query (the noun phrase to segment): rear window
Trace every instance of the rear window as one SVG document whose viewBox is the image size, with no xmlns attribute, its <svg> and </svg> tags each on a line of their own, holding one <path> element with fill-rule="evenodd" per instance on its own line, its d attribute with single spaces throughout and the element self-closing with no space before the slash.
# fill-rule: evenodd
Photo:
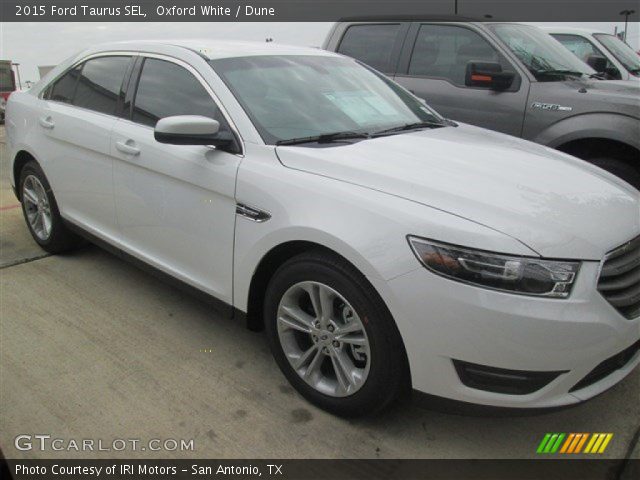
<svg viewBox="0 0 640 480">
<path fill-rule="evenodd" d="M 338 52 L 361 61 L 375 69 L 385 73 L 392 73 L 395 71 L 396 59 L 393 58 L 394 46 L 400 32 L 400 24 L 379 24 L 375 25 L 354 25 L 349 27 L 345 33 L 339 46 Z"/>
<path fill-rule="evenodd" d="M 131 57 L 114 56 L 112 57 L 101 57 L 89 60 L 84 63 L 73 100 L 74 105 L 105 114 L 115 114 L 122 84 Z"/>
<path fill-rule="evenodd" d="M 77 66 L 66 73 L 51 86 L 47 91 L 45 98 L 59 102 L 72 104 L 72 102 L 81 68 L 81 66 Z"/>
</svg>

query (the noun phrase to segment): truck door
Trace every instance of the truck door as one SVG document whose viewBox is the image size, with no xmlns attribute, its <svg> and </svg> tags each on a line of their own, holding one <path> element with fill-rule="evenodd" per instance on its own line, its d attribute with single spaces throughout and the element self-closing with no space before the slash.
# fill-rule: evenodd
<svg viewBox="0 0 640 480">
<path fill-rule="evenodd" d="M 468 24 L 453 24 L 413 23 L 404 45 L 395 80 L 421 98 L 445 117 L 452 119 L 516 136 L 521 136 L 529 83 L 480 30 Z M 471 61 L 499 63 L 504 71 L 517 72 L 512 86 L 504 91 L 495 91 L 489 87 L 465 86 L 466 65 Z"/>
</svg>

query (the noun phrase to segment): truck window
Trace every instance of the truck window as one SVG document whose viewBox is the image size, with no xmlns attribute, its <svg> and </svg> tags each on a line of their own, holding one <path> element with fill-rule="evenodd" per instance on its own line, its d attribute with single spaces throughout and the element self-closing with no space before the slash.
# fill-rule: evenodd
<svg viewBox="0 0 640 480">
<path fill-rule="evenodd" d="M 409 65 L 408 74 L 412 76 L 421 76 L 441 78 L 448 80 L 455 85 L 464 86 L 467 63 L 471 61 L 492 62 L 500 63 L 504 69 L 508 69 L 506 63 L 492 46 L 477 33 L 467 28 L 455 26 L 441 25 L 422 25 L 417 35 Z"/>
<path fill-rule="evenodd" d="M 586 38 L 579 35 L 565 34 L 550 34 L 577 57 L 586 63 L 592 55 L 602 56 L 606 58 L 605 54 Z M 612 76 L 616 76 L 620 79 L 620 74 L 615 66 L 608 60 L 606 70 L 612 73 Z"/>
<path fill-rule="evenodd" d="M 0 92 L 13 92 L 15 89 L 15 79 L 13 71 L 12 72 L 11 62 L 7 61 L 0 61 Z"/>
<path fill-rule="evenodd" d="M 394 73 L 395 69 L 395 60 L 393 57 L 394 46 L 400 32 L 400 24 L 376 24 L 372 25 L 353 25 L 348 28 L 343 37 L 338 48 L 338 52 L 361 61 L 375 69 L 385 73 Z"/>
</svg>

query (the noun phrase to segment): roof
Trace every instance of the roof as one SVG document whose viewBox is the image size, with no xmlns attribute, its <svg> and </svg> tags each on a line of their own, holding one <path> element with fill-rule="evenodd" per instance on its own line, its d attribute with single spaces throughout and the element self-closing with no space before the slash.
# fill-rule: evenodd
<svg viewBox="0 0 640 480">
<path fill-rule="evenodd" d="M 338 22 L 422 22 L 426 21 L 437 22 L 452 22 L 475 23 L 480 23 L 484 20 L 477 18 L 473 18 L 456 15 L 444 15 L 365 15 L 344 17 L 339 19 Z M 494 20 L 492 16 L 490 20 Z"/>
<path fill-rule="evenodd" d="M 606 33 L 596 29 L 592 29 L 580 27 L 574 27 L 552 26 L 545 26 L 541 27 L 538 27 L 548 33 L 565 34 L 579 34 L 588 35 L 596 33 L 597 34 L 602 34 Z"/>
<path fill-rule="evenodd" d="M 183 47 L 196 52 L 211 60 L 222 58 L 264 55 L 308 55 L 329 56 L 336 55 L 318 48 L 286 45 L 273 42 L 258 42 L 232 41 L 209 39 L 179 39 L 175 40 L 159 40 L 129 41 L 104 44 L 92 48 L 93 51 L 117 49 L 136 50 L 144 51 L 161 46 Z"/>
</svg>

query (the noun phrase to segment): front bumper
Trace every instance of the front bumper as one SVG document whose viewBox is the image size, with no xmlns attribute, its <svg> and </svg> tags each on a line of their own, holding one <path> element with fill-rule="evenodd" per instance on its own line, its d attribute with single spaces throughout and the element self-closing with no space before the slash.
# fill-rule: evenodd
<svg viewBox="0 0 640 480">
<path fill-rule="evenodd" d="M 627 320 L 607 302 L 596 289 L 599 263 L 583 262 L 571 295 L 566 299 L 549 299 L 497 292 L 463 284 L 435 275 L 422 267 L 377 286 L 396 320 L 406 347 L 414 389 L 428 394 L 464 402 L 502 407 L 531 408 L 556 407 L 580 402 L 605 391 L 628 375 L 640 361 L 640 353 L 636 350 L 626 357 L 624 365 L 618 365 L 586 386 L 574 388 L 600 364 L 630 347 L 640 339 L 640 318 Z M 453 360 L 492 368 L 526 372 L 561 372 L 541 388 L 526 394 L 501 393 L 464 385 Z"/>
</svg>

